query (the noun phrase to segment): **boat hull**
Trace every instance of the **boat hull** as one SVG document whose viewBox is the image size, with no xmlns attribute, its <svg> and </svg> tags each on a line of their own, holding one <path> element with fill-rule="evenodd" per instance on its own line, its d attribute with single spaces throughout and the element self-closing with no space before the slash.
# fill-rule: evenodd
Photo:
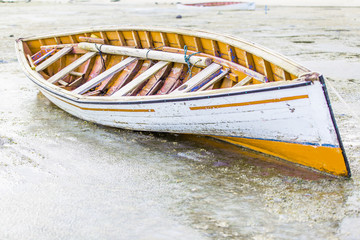
<svg viewBox="0 0 360 240">
<path fill-rule="evenodd" d="M 189 96 L 160 99 L 154 98 L 130 101 L 82 101 L 50 90 L 38 83 L 40 90 L 48 99 L 60 108 L 69 113 L 82 119 L 104 125 L 118 128 L 134 130 L 175 133 L 204 135 L 213 137 L 290 161 L 305 166 L 339 176 L 349 176 L 349 171 L 344 158 L 344 152 L 338 141 L 335 126 L 331 118 L 331 112 L 324 96 L 323 87 L 320 82 L 301 82 L 285 86 L 264 88 L 260 90 L 236 91 L 224 94 L 220 93 L 211 95 L 193 97 Z M 32 79 L 35 83 L 37 79 Z"/>
</svg>

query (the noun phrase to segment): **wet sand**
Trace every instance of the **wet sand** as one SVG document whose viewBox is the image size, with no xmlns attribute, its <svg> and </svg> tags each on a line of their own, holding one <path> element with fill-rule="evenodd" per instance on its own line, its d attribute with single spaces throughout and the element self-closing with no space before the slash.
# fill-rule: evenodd
<svg viewBox="0 0 360 240">
<path fill-rule="evenodd" d="M 222 12 L 206 13 L 180 12 L 174 5 L 161 3 L 157 5 L 150 1 L 145 3 L 69 4 L 44 4 L 38 3 L 0 4 L 0 81 L 0 181 L 0 239 L 243 239 L 357 239 L 360 234 L 360 154 L 359 120 L 355 117 L 360 115 L 359 97 L 360 83 L 360 27 L 359 8 L 341 8 L 271 7 L 267 14 L 260 6 L 255 12 Z M 283 54 L 327 76 L 330 96 L 352 171 L 353 177 L 349 180 L 329 178 L 292 168 L 256 153 L 204 138 L 176 135 L 135 132 L 104 127 L 75 118 L 57 108 L 43 97 L 21 71 L 14 52 L 14 40 L 20 37 L 83 29 L 98 26 L 137 24 L 194 28 L 224 33 L 253 41 Z M 181 13 L 182 19 L 176 18 Z"/>
</svg>

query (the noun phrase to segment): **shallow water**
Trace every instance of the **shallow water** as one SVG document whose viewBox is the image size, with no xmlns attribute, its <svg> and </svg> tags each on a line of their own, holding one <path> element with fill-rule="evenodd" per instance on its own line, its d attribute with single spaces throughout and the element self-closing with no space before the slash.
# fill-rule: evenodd
<svg viewBox="0 0 360 240">
<path fill-rule="evenodd" d="M 267 14 L 260 7 L 254 12 L 224 12 L 206 13 L 180 12 L 172 5 L 147 3 L 142 5 L 120 3 L 114 4 L 0 4 L 0 38 L 1 42 L 0 69 L 0 184 L 0 239 L 358 239 L 360 235 L 359 121 L 355 116 L 360 115 L 359 98 L 360 81 L 359 46 L 360 27 L 359 8 L 298 8 L 272 7 Z M 336 91 L 330 90 L 332 103 L 353 174 L 352 180 L 333 179 L 298 169 L 256 153 L 206 138 L 189 136 L 135 132 L 105 127 L 77 119 L 57 108 L 38 92 L 34 84 L 25 77 L 16 61 L 14 42 L 15 38 L 45 33 L 77 30 L 100 25 L 117 25 L 122 24 L 142 24 L 162 26 L 191 27 L 226 33 L 256 42 L 288 56 L 316 71 L 324 73 Z M 175 19 L 181 13 L 182 19 Z"/>
</svg>

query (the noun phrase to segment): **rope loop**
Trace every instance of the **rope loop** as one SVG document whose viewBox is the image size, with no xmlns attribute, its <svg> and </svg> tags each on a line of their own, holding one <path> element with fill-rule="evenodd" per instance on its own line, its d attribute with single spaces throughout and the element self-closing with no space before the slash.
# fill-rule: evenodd
<svg viewBox="0 0 360 240">
<path fill-rule="evenodd" d="M 101 47 L 104 45 L 102 44 L 101 43 L 99 48 L 98 46 L 95 42 L 95 47 L 98 51 L 101 58 L 102 66 L 102 70 L 103 70 L 107 69 L 105 67 L 105 62 L 104 58 L 102 54 Z"/>
<path fill-rule="evenodd" d="M 193 66 L 194 65 L 190 63 L 190 58 L 195 55 L 199 53 L 200 53 L 200 51 L 195 53 L 193 53 L 187 56 L 187 45 L 184 45 L 184 59 L 188 67 L 188 74 L 190 73 L 189 77 L 190 79 L 192 75 L 191 71 Z"/>
</svg>

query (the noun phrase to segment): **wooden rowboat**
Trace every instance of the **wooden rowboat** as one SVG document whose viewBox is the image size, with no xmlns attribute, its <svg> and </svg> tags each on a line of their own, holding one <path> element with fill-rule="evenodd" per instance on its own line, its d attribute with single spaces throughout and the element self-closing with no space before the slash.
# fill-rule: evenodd
<svg viewBox="0 0 360 240">
<path fill-rule="evenodd" d="M 190 3 L 192 4 L 179 3 L 176 5 L 178 9 L 189 10 L 207 10 L 226 11 L 247 10 L 255 10 L 256 7 L 255 2 L 203 2 L 201 3 Z"/>
<path fill-rule="evenodd" d="M 210 136 L 286 160 L 304 166 L 333 175 L 350 177 L 350 171 L 328 96 L 324 77 L 282 56 L 256 44 L 228 36 L 202 31 L 194 31 L 183 29 L 136 27 L 96 29 L 85 31 L 20 39 L 16 40 L 16 50 L 19 61 L 25 73 L 51 102 L 74 116 L 103 125 L 134 130 L 190 134 Z"/>
</svg>

